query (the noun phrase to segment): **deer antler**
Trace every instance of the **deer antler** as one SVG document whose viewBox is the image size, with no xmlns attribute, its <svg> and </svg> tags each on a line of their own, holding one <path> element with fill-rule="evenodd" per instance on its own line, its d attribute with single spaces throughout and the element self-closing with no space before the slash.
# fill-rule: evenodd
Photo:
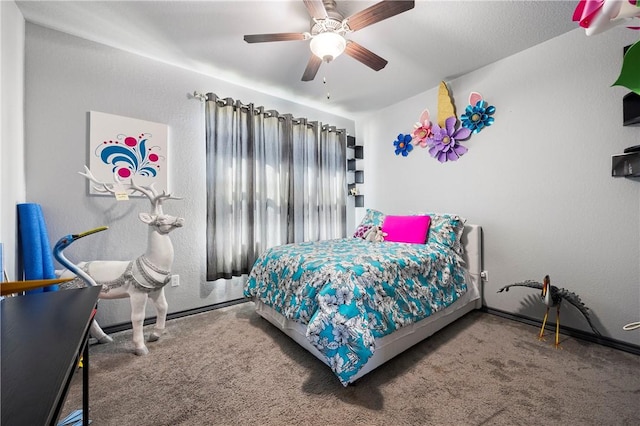
<svg viewBox="0 0 640 426">
<path fill-rule="evenodd" d="M 163 214 L 162 207 L 163 200 L 172 199 L 178 200 L 183 199 L 180 197 L 174 197 L 164 191 L 160 195 L 155 188 L 153 182 L 147 187 L 142 187 L 134 183 L 133 178 L 131 178 L 130 188 L 134 191 L 139 192 L 144 195 L 150 200 L 154 214 Z"/>
<path fill-rule="evenodd" d="M 89 168 L 85 165 L 85 173 L 79 172 L 78 173 L 97 185 L 92 186 L 97 192 L 116 194 L 116 184 L 131 193 L 138 192 L 148 198 L 152 206 L 152 214 L 162 214 L 162 204 L 164 200 L 171 199 L 179 200 L 183 198 L 180 197 L 174 197 L 164 191 L 160 195 L 152 183 L 147 187 L 137 185 L 131 177 L 130 183 L 125 185 L 117 182 L 114 175 L 114 184 L 109 184 L 99 181 L 92 173 Z"/>
<path fill-rule="evenodd" d="M 114 188 L 115 184 L 110 185 L 98 180 L 92 173 L 89 168 L 85 165 L 84 167 L 85 173 L 79 172 L 78 173 L 97 185 L 92 186 L 97 191 L 103 193 L 114 193 L 116 192 Z"/>
</svg>

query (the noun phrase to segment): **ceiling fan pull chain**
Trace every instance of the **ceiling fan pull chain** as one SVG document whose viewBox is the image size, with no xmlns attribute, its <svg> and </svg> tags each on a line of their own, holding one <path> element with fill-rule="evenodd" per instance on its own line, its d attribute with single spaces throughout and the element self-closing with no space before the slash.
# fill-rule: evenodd
<svg viewBox="0 0 640 426">
<path fill-rule="evenodd" d="M 325 85 L 326 93 L 326 99 L 329 100 L 330 100 L 330 93 L 329 86 L 328 86 L 326 77 L 327 76 L 323 77 L 323 84 Z"/>
</svg>

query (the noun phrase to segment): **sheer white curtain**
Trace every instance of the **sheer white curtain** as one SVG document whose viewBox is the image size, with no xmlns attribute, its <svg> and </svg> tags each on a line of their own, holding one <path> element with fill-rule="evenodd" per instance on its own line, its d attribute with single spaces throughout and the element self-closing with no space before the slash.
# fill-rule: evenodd
<svg viewBox="0 0 640 426">
<path fill-rule="evenodd" d="M 228 98 L 221 99 L 209 92 L 205 105 L 207 185 L 207 281 L 247 274 L 259 254 L 267 248 L 285 243 L 344 237 L 346 233 L 346 132 L 333 127 L 278 113 Z"/>
<path fill-rule="evenodd" d="M 294 165 L 292 169 L 291 184 L 292 199 L 290 203 L 289 223 L 291 228 L 290 242 L 323 240 L 346 235 L 346 173 L 345 169 L 346 155 L 346 136 L 344 132 L 338 133 L 335 128 L 314 123 L 310 125 L 303 119 L 299 119 L 300 123 L 293 128 L 292 160 Z"/>
</svg>

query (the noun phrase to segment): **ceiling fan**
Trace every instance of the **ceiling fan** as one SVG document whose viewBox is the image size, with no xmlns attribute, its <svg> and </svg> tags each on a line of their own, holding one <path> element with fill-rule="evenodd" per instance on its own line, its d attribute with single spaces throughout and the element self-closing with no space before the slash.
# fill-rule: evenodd
<svg viewBox="0 0 640 426">
<path fill-rule="evenodd" d="M 322 62 L 330 62 L 343 52 L 376 71 L 380 70 L 386 66 L 387 61 L 354 41 L 346 39 L 345 35 L 414 8 L 415 1 L 384 0 L 346 18 L 338 11 L 334 0 L 303 0 L 308 12 L 312 18 L 310 32 L 296 33 L 281 33 L 245 35 L 244 40 L 249 43 L 302 40 L 310 40 L 310 47 L 312 54 L 302 77 L 302 81 L 310 81 L 314 79 Z"/>
</svg>

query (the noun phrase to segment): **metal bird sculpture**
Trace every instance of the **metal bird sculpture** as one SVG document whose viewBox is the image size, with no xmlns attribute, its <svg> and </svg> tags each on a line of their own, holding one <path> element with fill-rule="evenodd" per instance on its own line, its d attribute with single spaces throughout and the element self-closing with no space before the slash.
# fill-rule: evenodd
<svg viewBox="0 0 640 426">
<path fill-rule="evenodd" d="M 86 236 L 109 229 L 103 226 L 78 234 L 69 234 L 59 239 L 54 247 L 53 252 L 54 256 L 59 262 L 86 282 L 90 286 L 94 286 L 98 285 L 95 280 L 81 269 L 71 262 L 64 256 L 63 251 L 75 241 Z M 83 410 L 76 410 L 60 421 L 59 426 L 71 425 L 88 424 L 92 421 L 85 418 L 89 422 L 83 421 Z M 113 340 L 111 337 L 104 334 L 95 321 L 93 319 L 90 326 L 93 333 L 95 333 L 95 326 L 102 332 L 103 336 L 97 340 L 101 343 Z M 83 361 L 81 357 L 79 365 L 82 366 Z"/>
<path fill-rule="evenodd" d="M 105 225 L 79 234 L 69 234 L 59 239 L 55 245 L 53 251 L 54 257 L 64 266 L 70 271 L 74 273 L 77 277 L 85 281 L 88 286 L 96 286 L 98 285 L 92 277 L 83 270 L 73 263 L 71 262 L 64 256 L 63 251 L 75 241 L 86 236 L 109 229 Z M 111 342 L 114 340 L 102 330 L 95 319 L 91 321 L 90 330 L 91 335 L 100 343 L 106 343 Z"/>
<path fill-rule="evenodd" d="M 544 331 L 550 307 L 557 307 L 556 321 L 555 347 L 559 349 L 559 325 L 560 309 L 562 301 L 565 300 L 577 308 L 584 316 L 594 333 L 599 336 L 601 335 L 592 323 L 589 314 L 589 310 L 583 303 L 578 295 L 563 288 L 559 288 L 550 284 L 550 280 L 549 275 L 545 275 L 542 283 L 530 280 L 522 282 L 508 285 L 501 288 L 498 292 L 509 291 L 509 287 L 520 286 L 533 288 L 541 290 L 541 298 L 546 306 L 546 310 L 541 329 L 538 338 L 543 341 Z"/>
<path fill-rule="evenodd" d="M 53 252 L 55 258 L 63 265 L 86 282 L 90 286 L 96 286 L 98 285 L 92 277 L 67 259 L 62 252 L 75 241 L 86 236 L 109 229 L 107 227 L 103 226 L 78 234 L 70 234 L 60 238 L 54 247 Z"/>
</svg>

